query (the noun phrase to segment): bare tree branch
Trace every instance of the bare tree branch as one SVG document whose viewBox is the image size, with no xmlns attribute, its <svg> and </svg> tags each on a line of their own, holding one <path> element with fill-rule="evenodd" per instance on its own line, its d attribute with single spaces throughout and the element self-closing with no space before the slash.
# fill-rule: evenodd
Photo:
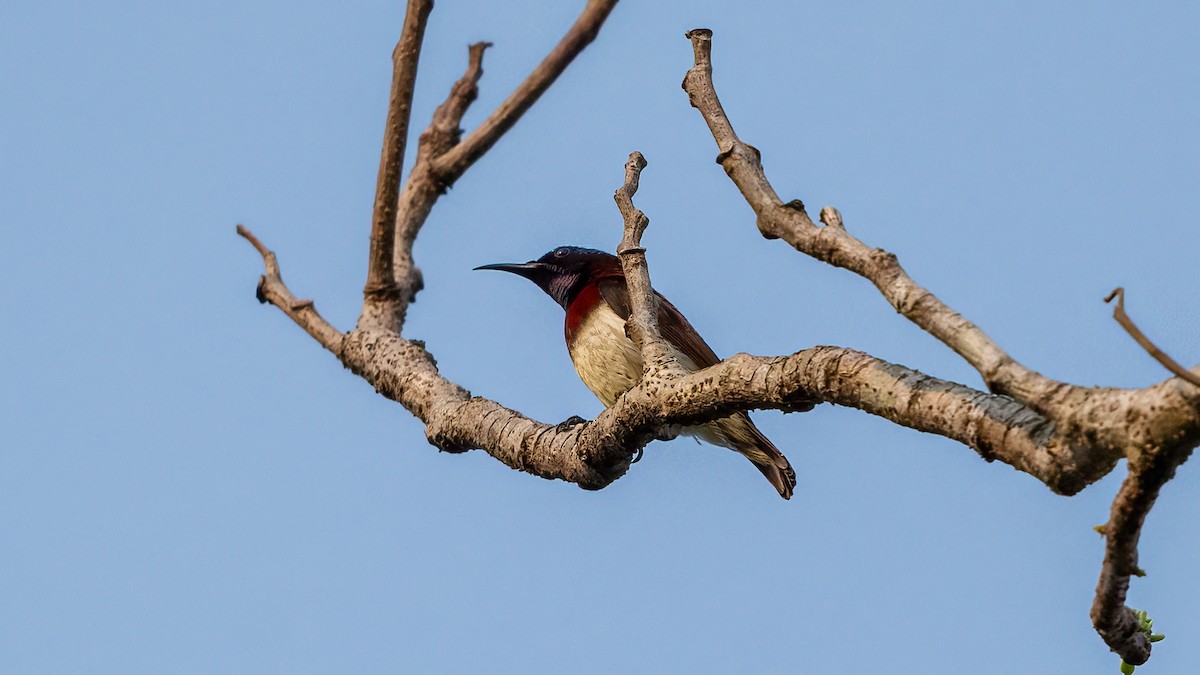
<svg viewBox="0 0 1200 675">
<path fill-rule="evenodd" d="M 642 350 L 647 369 L 641 381 L 591 422 L 553 425 L 535 421 L 494 401 L 478 397 L 440 375 L 434 358 L 421 342 L 400 336 L 407 308 L 421 288 L 421 276 L 412 259 L 412 245 L 440 195 L 514 123 L 596 35 L 616 0 L 591 0 L 566 35 L 517 90 L 465 139 L 459 125 L 477 93 L 486 42 L 470 46 L 467 67 L 420 137 L 416 160 L 401 190 L 399 180 L 418 56 L 431 0 L 412 0 L 394 59 L 393 83 L 379 175 L 363 310 L 355 329 L 344 335 L 321 317 L 310 300 L 297 300 L 283 282 L 275 255 L 240 224 L 238 230 L 262 256 L 266 268 L 256 291 L 260 301 L 275 305 L 351 370 L 424 422 L 430 443 L 450 453 L 482 448 L 508 467 L 598 490 L 627 473 L 633 454 L 674 427 L 696 425 L 743 410 L 770 408 L 787 412 L 815 400 L 852 407 L 914 429 L 944 436 L 1035 477 L 1057 493 L 1072 495 L 1110 472 L 1121 458 L 1128 459 L 1129 475 L 1115 499 L 1106 532 L 1106 554 L 1091 615 L 1098 632 L 1128 663 L 1143 663 L 1150 654 L 1149 637 L 1125 602 L 1131 574 L 1137 574 L 1137 545 L 1141 528 L 1160 491 L 1200 441 L 1200 389 L 1192 372 L 1167 365 L 1177 376 L 1143 389 L 1083 387 L 1051 380 L 1017 363 L 981 330 L 913 281 L 890 253 L 869 247 L 847 232 L 838 210 L 827 206 L 814 224 L 799 199 L 784 203 L 766 178 L 758 151 L 738 138 L 712 86 L 711 30 L 690 31 L 696 61 L 682 84 L 718 142 L 718 160 L 755 212 L 760 231 L 768 238 L 781 238 L 803 253 L 868 278 L 896 310 L 951 348 L 977 370 L 993 393 L 980 391 L 842 347 L 812 347 L 787 356 L 761 357 L 739 354 L 697 373 L 681 373 L 658 329 L 654 295 L 641 239 L 649 220 L 632 204 L 645 158 L 635 151 L 626 166 L 625 184 L 614 194 L 625 224 L 619 253 L 634 307 L 627 330 Z M 1137 340 L 1140 335 L 1118 301 L 1116 316 Z"/>
<path fill-rule="evenodd" d="M 1121 456 L 1129 459 L 1130 473 L 1113 504 L 1111 520 L 1105 529 L 1108 547 L 1092 611 L 1093 624 L 1106 643 L 1128 663 L 1136 665 L 1149 659 L 1150 641 L 1135 612 L 1124 605 L 1130 575 L 1137 572 L 1137 544 L 1140 528 L 1160 489 L 1200 441 L 1200 397 L 1192 386 L 1193 376 L 1151 344 L 1124 315 L 1121 288 L 1110 295 L 1120 298 L 1114 315 L 1136 340 L 1178 377 L 1140 391 L 1082 387 L 1052 380 L 1017 363 L 981 330 L 908 277 L 892 253 L 868 247 L 846 231 L 839 212 L 830 206 L 821 210 L 822 228 L 811 221 L 800 199 L 783 203 L 765 176 L 758 151 L 738 138 L 716 95 L 712 79 L 711 30 L 699 29 L 686 33 L 693 46 L 694 64 L 682 83 L 692 105 L 700 111 L 720 149 L 717 159 L 757 216 L 758 227 L 767 239 L 782 238 L 802 253 L 868 278 L 897 311 L 951 348 L 976 369 L 992 391 L 1013 396 L 1019 409 L 1043 422 L 1039 444 L 1021 449 L 1032 454 L 1000 459 L 1039 478 L 1056 491 L 1071 493 L 1110 471 Z M 1046 465 L 1036 461 L 1048 448 L 1055 477 L 1064 464 L 1070 467 L 1068 484 L 1047 482 Z"/>
<path fill-rule="evenodd" d="M 1121 655 L 1122 660 L 1133 665 L 1140 665 L 1149 658 L 1151 650 L 1149 636 L 1141 630 L 1136 612 L 1125 605 L 1126 598 L 1132 576 L 1141 576 L 1142 572 L 1137 564 L 1137 545 L 1144 520 L 1155 500 L 1161 484 L 1147 485 L 1143 475 L 1129 472 L 1113 502 L 1110 520 L 1102 529 L 1106 540 L 1105 555 L 1091 610 L 1091 618 L 1098 633 L 1113 651 Z"/>
<path fill-rule="evenodd" d="M 470 106 L 478 97 L 478 83 L 483 74 L 482 65 L 484 53 L 493 43 L 482 41 L 468 46 L 468 64 L 466 72 L 453 86 L 446 100 L 434 112 L 430 127 L 425 133 L 436 137 L 428 142 L 434 155 L 442 154 L 459 142 L 462 131 L 460 127 L 463 117 Z"/>
<path fill-rule="evenodd" d="M 393 53 L 393 74 L 373 210 L 367 283 L 364 288 L 367 303 L 372 304 L 377 297 L 388 298 L 396 293 L 392 259 L 398 194 L 410 119 L 413 94 L 426 23 L 433 6 L 432 0 L 409 0 L 401 35 Z"/>
<path fill-rule="evenodd" d="M 559 478 L 596 490 L 624 474 L 633 453 L 672 426 L 697 424 L 748 409 L 792 410 L 797 401 L 814 399 L 856 408 L 915 429 L 942 435 L 972 447 L 988 461 L 998 459 L 1038 478 L 1059 493 L 1073 494 L 1100 477 L 1084 474 L 1076 463 L 1081 448 L 1067 446 L 1053 434 L 1053 425 L 1010 398 L 980 392 L 848 349 L 820 346 L 785 357 L 761 357 L 739 354 L 705 370 L 664 381 L 638 384 L 591 422 L 565 428 L 537 422 L 487 399 L 477 397 L 439 375 L 434 361 L 422 344 L 381 333 L 356 330 L 347 335 L 343 362 L 385 396 L 398 402 L 427 424 L 426 435 L 435 446 L 453 452 L 482 448 L 508 466 L 548 478 Z"/>
<path fill-rule="evenodd" d="M 392 253 L 399 291 L 390 308 L 394 317 L 391 324 L 397 332 L 402 327 L 407 307 L 423 287 L 423 278 L 412 257 L 412 248 L 419 233 L 437 200 L 446 190 L 446 185 L 432 172 L 432 161 L 456 145 L 461 137 L 461 120 L 478 95 L 478 82 L 483 74 L 482 63 L 484 53 L 491 43 L 479 42 L 469 46 L 467 71 L 452 87 L 445 101 L 435 110 L 430 125 L 420 136 L 416 162 L 404 187 L 397 216 L 397 234 Z"/>
<path fill-rule="evenodd" d="M 299 300 L 294 297 L 282 279 L 275 254 L 267 248 L 246 228 L 239 224 L 236 229 L 237 233 L 248 241 L 262 256 L 265 267 L 265 274 L 260 278 L 255 295 L 261 303 L 269 303 L 275 305 L 319 343 L 341 359 L 343 334 L 321 317 L 311 300 Z"/>
<path fill-rule="evenodd" d="M 804 254 L 856 273 L 870 280 L 896 310 L 964 357 L 982 375 L 992 391 L 1009 395 L 1056 422 L 1062 434 L 1088 437 L 1096 461 L 1109 466 L 1142 434 L 1188 436 L 1200 422 L 1200 397 L 1191 392 L 1172 391 L 1170 395 L 1183 397 L 1189 414 L 1176 416 L 1177 409 L 1156 405 L 1165 389 L 1123 390 L 1077 386 L 1049 379 L 1017 363 L 974 324 L 947 306 L 906 274 L 893 254 L 864 244 L 847 232 L 836 209 L 829 207 L 821 213 L 825 228 L 812 223 L 800 199 L 783 204 L 765 176 L 758 151 L 738 138 L 716 95 L 712 79 L 711 46 L 712 32 L 702 28 L 685 34 L 692 42 L 695 62 L 683 81 L 683 88 L 708 125 L 720 150 L 717 159 L 756 213 L 759 228 L 767 238 L 782 238 Z M 1154 418 L 1132 428 L 1102 411 L 1134 410 Z"/>
<path fill-rule="evenodd" d="M 383 326 L 399 331 L 403 325 L 408 306 L 423 287 L 422 275 L 413 260 L 412 249 L 416 239 L 438 198 L 516 122 L 592 40 L 615 5 L 617 0 L 589 0 L 580 16 L 559 43 L 512 94 L 472 133 L 463 139 L 459 125 L 467 109 L 477 95 L 477 83 L 482 73 L 482 56 L 488 42 L 471 45 L 467 72 L 454 86 L 445 102 L 438 108 L 431 123 L 419 138 L 417 158 L 400 194 L 392 253 L 396 292 L 389 295 L 383 305 L 365 305 L 359 323 L 360 327 Z"/>
<path fill-rule="evenodd" d="M 1141 628 L 1137 613 L 1124 604 L 1132 576 L 1144 576 L 1145 572 L 1139 568 L 1137 547 L 1143 525 L 1163 486 L 1173 478 L 1177 468 L 1190 456 L 1194 445 L 1184 443 L 1160 452 L 1142 454 L 1131 459 L 1129 473 L 1113 501 L 1109 521 L 1101 530 L 1106 539 L 1105 555 L 1091 611 L 1093 624 L 1105 642 L 1129 664 L 1136 665 L 1144 663 L 1150 657 L 1150 634 Z"/>
<path fill-rule="evenodd" d="M 1156 346 L 1136 325 L 1125 312 L 1124 305 L 1125 296 L 1123 287 L 1118 287 L 1104 299 L 1106 303 L 1111 302 L 1115 297 L 1117 301 L 1114 308 L 1113 317 L 1142 348 L 1169 371 L 1175 375 L 1195 385 L 1200 386 L 1200 376 L 1188 371 L 1171 357 Z"/>
<path fill-rule="evenodd" d="M 594 40 L 605 20 L 617 4 L 617 0 L 589 0 L 585 8 L 563 38 L 519 86 L 473 131 L 460 144 L 435 160 L 435 171 L 446 185 L 451 185 L 480 157 L 497 142 L 555 81 L 580 52 Z"/>
<path fill-rule="evenodd" d="M 685 372 L 676 359 L 673 352 L 661 335 L 658 322 L 658 302 L 650 281 L 645 249 L 641 246 L 641 238 L 649 224 L 649 220 L 641 210 L 634 207 L 632 200 L 637 191 L 641 171 L 646 167 L 646 161 L 641 152 L 632 152 L 625 166 L 625 183 L 614 192 L 614 198 L 624 221 L 623 236 L 617 250 L 630 294 L 631 314 L 626 323 L 626 333 L 643 354 L 643 381 L 678 376 Z"/>
<path fill-rule="evenodd" d="M 686 34 L 693 46 L 695 63 L 686 75 L 682 86 L 707 123 L 719 149 L 717 159 L 756 214 L 759 230 L 769 239 L 782 238 L 799 251 L 831 265 L 849 270 L 871 281 L 894 309 L 955 351 L 977 370 L 992 391 L 1011 395 L 1044 411 L 1050 407 L 1059 384 L 1017 363 L 980 329 L 915 282 L 901 267 L 895 255 L 881 249 L 868 246 L 844 230 L 839 213 L 834 227 L 819 227 L 809 217 L 802 201 L 796 199 L 784 204 L 765 176 L 759 151 L 739 138 L 720 103 L 712 79 L 711 47 L 712 31 L 697 29 Z"/>
<path fill-rule="evenodd" d="M 821 346 L 785 357 L 755 357 L 739 353 L 714 367 L 649 387 L 637 386 L 592 422 L 565 429 L 534 421 L 491 400 L 476 397 L 438 374 L 436 363 L 423 344 L 385 331 L 357 329 L 344 336 L 318 314 L 310 301 L 298 301 L 282 282 L 275 256 L 241 225 L 237 230 L 262 254 L 267 271 L 258 285 L 264 302 L 274 304 L 383 395 L 397 401 L 427 425 L 426 436 L 437 447 L 454 453 L 480 447 L 508 466 L 540 476 L 565 480 L 590 489 L 600 489 L 625 474 L 631 455 L 672 426 L 714 419 L 738 410 L 765 408 L 792 411 L 796 401 L 818 399 L 863 410 L 919 430 L 940 434 L 969 445 L 988 461 L 999 459 L 1037 477 L 1059 493 L 1071 494 L 1093 481 L 1070 460 L 1076 450 L 1060 445 L 1047 421 L 1009 399 L 968 389 L 847 349 Z"/>
</svg>

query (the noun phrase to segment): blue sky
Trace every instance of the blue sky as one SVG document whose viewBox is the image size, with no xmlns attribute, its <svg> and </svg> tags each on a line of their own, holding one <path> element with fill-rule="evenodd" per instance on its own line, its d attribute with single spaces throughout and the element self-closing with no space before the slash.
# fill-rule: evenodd
<svg viewBox="0 0 1200 675">
<path fill-rule="evenodd" d="M 343 329 L 358 313 L 392 49 L 402 20 L 400 2 L 81 3 L 17 1 L 0 7 L 0 348 L 0 670 L 7 672 L 1115 672 L 1118 666 L 1087 620 L 1103 546 L 1097 534 L 1124 468 L 1073 499 L 1055 496 L 1033 479 L 949 442 L 829 405 L 804 415 L 758 414 L 756 420 L 797 467 L 796 498 L 784 503 L 741 457 L 687 440 L 654 444 L 626 477 L 599 494 L 513 472 L 481 453 L 437 454 L 414 419 L 350 374 L 277 311 L 253 300 L 260 259 L 233 232 L 243 222 L 279 253 L 286 281 Z M 561 310 L 525 281 L 470 270 L 486 262 L 527 260 L 560 243 L 615 248 L 621 221 L 611 199 L 631 149 L 649 158 L 637 202 L 653 221 L 646 237 L 654 285 L 683 309 L 719 353 L 786 354 L 818 343 L 848 346 L 977 387 L 979 378 L 946 349 L 892 312 L 868 283 L 760 238 L 748 208 L 714 161 L 715 144 L 678 85 L 692 58 L 684 30 L 712 27 L 717 87 L 740 136 L 756 146 L 781 197 L 837 206 L 856 236 L 895 252 L 911 274 L 1034 369 L 1075 383 L 1142 387 L 1166 376 L 1113 322 L 1102 296 L 1124 284 L 1132 317 L 1181 363 L 1198 363 L 1195 214 L 1200 210 L 1200 12 L 1193 3 L 747 3 L 663 1 L 620 5 L 595 43 L 530 113 L 439 202 L 415 250 L 427 281 L 405 333 L 427 341 L 447 377 L 546 422 L 601 410 L 573 372 L 561 341 Z M 469 41 L 494 41 L 469 127 L 503 98 L 569 26 L 582 3 L 439 1 L 429 25 L 415 101 L 414 136 L 462 69 Z M 1200 671 L 1197 474 L 1189 463 L 1166 489 L 1146 528 L 1130 604 L 1147 609 L 1165 634 L 1146 672 Z"/>
</svg>

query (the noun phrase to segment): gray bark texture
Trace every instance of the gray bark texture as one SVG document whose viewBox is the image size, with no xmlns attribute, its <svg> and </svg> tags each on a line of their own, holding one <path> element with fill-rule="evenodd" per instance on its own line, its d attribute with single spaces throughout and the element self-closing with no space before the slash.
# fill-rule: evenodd
<svg viewBox="0 0 1200 675">
<path fill-rule="evenodd" d="M 976 326 L 917 283 L 902 268 L 895 255 L 862 242 L 849 232 L 836 208 L 824 207 L 815 223 L 800 200 L 783 201 L 765 175 L 758 151 L 738 137 L 719 100 L 712 80 L 712 32 L 704 28 L 688 32 L 695 62 L 682 82 L 689 99 L 708 125 L 718 149 L 717 160 L 754 212 L 763 237 L 782 240 L 801 253 L 866 278 L 898 312 L 958 354 L 981 375 L 989 391 L 980 391 L 842 347 L 818 346 L 784 356 L 767 357 L 738 354 L 695 374 L 681 370 L 659 332 L 645 249 L 640 240 L 650 220 L 632 204 L 645 158 L 632 152 L 615 198 L 625 224 L 618 250 L 634 306 L 627 329 L 646 363 L 642 381 L 593 420 L 546 424 L 472 393 L 441 376 L 434 358 L 423 342 L 403 336 L 404 315 L 423 284 L 411 250 L 439 197 L 509 129 L 596 36 L 617 0 L 590 0 L 559 43 L 498 108 L 466 135 L 458 126 L 476 96 L 487 42 L 470 46 L 467 67 L 420 137 L 414 163 L 405 181 L 401 176 L 419 54 L 433 0 L 410 0 L 393 59 L 394 70 L 378 178 L 362 312 L 355 327 L 346 333 L 329 324 L 310 301 L 295 298 L 283 281 L 275 255 L 242 225 L 237 230 L 260 252 L 266 269 L 257 286 L 258 300 L 276 306 L 352 371 L 423 421 L 429 443 L 449 453 L 480 449 L 514 469 L 599 490 L 626 474 L 635 455 L 652 439 L 673 437 L 679 427 L 718 419 L 735 411 L 767 408 L 787 412 L 811 400 L 855 408 L 910 428 L 954 439 L 989 461 L 999 461 L 1038 479 L 1057 494 L 1072 495 L 1110 473 L 1124 457 L 1129 471 L 1102 529 L 1107 548 L 1090 617 L 1101 638 L 1128 663 L 1141 665 L 1150 657 L 1151 637 L 1137 613 L 1124 605 L 1131 577 L 1138 575 L 1137 544 L 1142 526 L 1160 490 L 1200 442 L 1200 369 L 1185 370 L 1155 348 L 1126 316 L 1120 290 L 1115 316 L 1138 342 L 1175 374 L 1170 379 L 1143 389 L 1084 387 L 1052 380 L 1018 363 Z"/>
</svg>

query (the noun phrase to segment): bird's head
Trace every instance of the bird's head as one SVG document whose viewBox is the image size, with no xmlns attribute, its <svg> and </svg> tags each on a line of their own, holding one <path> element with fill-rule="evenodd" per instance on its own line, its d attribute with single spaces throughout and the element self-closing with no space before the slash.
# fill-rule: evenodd
<svg viewBox="0 0 1200 675">
<path fill-rule="evenodd" d="M 621 266 L 617 257 L 599 250 L 570 246 L 560 246 L 548 252 L 538 259 L 523 263 L 498 263 L 479 266 L 475 270 L 498 270 L 510 272 L 529 279 L 561 305 L 566 308 L 578 293 L 587 283 L 600 277 L 620 274 Z"/>
</svg>

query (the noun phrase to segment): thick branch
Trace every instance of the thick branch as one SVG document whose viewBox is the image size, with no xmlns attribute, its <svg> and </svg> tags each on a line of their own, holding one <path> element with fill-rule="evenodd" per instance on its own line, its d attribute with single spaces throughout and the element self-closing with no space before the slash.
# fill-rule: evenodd
<svg viewBox="0 0 1200 675">
<path fill-rule="evenodd" d="M 445 451 L 458 452 L 482 448 L 509 467 L 547 478 L 558 478 L 591 489 L 600 489 L 622 475 L 629 464 L 618 460 L 611 465 L 593 469 L 573 447 L 581 427 L 563 430 L 528 418 L 491 400 L 472 396 L 468 391 L 441 376 L 434 359 L 421 342 L 405 340 L 390 332 L 355 330 L 347 336 L 343 364 L 373 385 L 379 393 L 401 404 L 426 425 L 426 435 L 430 443 Z"/>
<path fill-rule="evenodd" d="M 382 394 L 401 403 L 426 424 L 429 442 L 449 452 L 482 447 L 508 466 L 548 478 L 562 479 L 598 490 L 625 473 L 632 454 L 675 426 L 712 420 L 739 409 L 772 408 L 789 412 L 799 400 L 820 400 L 856 408 L 918 430 L 939 434 L 966 444 L 988 460 L 998 459 L 1034 476 L 1058 492 L 1072 494 L 1108 472 L 1081 460 L 1080 450 L 1055 437 L 1053 424 L 1006 397 L 982 393 L 847 349 L 820 346 L 785 357 L 756 357 L 740 354 L 700 372 L 634 387 L 592 422 L 566 429 L 537 422 L 492 401 L 476 397 L 439 374 L 434 360 L 421 343 L 405 340 L 388 331 L 355 330 L 343 336 L 317 313 L 311 301 L 298 301 L 283 283 L 274 254 L 241 225 L 237 230 L 262 254 L 267 271 L 259 283 L 259 298 L 276 306 Z"/>
<path fill-rule="evenodd" d="M 1145 435 L 1172 435 L 1178 438 L 1191 437 L 1200 423 L 1200 396 L 1184 395 L 1190 398 L 1189 407 L 1165 409 L 1142 406 L 1149 400 L 1157 400 L 1158 392 L 1144 397 L 1134 391 L 1081 387 L 1049 379 L 1017 363 L 980 329 L 919 285 L 904 271 L 893 254 L 866 245 L 847 232 L 837 209 L 828 208 L 822 211 L 823 228 L 812 222 L 800 200 L 782 203 L 765 176 L 758 151 L 738 138 L 717 97 L 712 79 L 711 48 L 712 32 L 699 28 L 686 34 L 693 44 L 694 65 L 686 75 L 682 86 L 709 126 L 720 151 L 717 159 L 758 216 L 758 226 L 767 238 L 782 238 L 802 253 L 856 273 L 870 280 L 896 310 L 964 357 L 981 374 L 991 390 L 1009 395 L 1056 421 L 1061 433 L 1085 437 L 1094 447 L 1097 461 L 1107 464 L 1126 453 Z M 1127 408 L 1132 403 L 1140 407 L 1142 417 L 1135 426 L 1098 412 Z"/>
<path fill-rule="evenodd" d="M 595 490 L 624 474 L 632 454 L 679 424 L 692 425 L 724 416 L 734 411 L 763 408 L 793 411 L 797 401 L 819 400 L 859 409 L 914 429 L 942 435 L 969 446 L 989 461 L 997 459 L 1037 478 L 1058 493 L 1072 494 L 1108 473 L 1112 464 L 1092 461 L 1081 447 L 1062 441 L 1052 423 L 1009 398 L 980 392 L 842 347 L 817 347 L 785 357 L 755 357 L 741 354 L 694 374 L 634 387 L 593 422 L 565 430 L 530 419 L 495 402 L 474 396 L 438 373 L 435 361 L 421 343 L 402 339 L 389 331 L 356 330 L 344 335 L 320 317 L 310 301 L 297 301 L 281 280 L 275 256 L 242 227 L 237 230 L 262 253 L 267 270 L 259 285 L 260 298 L 275 305 L 384 395 L 399 402 L 425 423 L 430 443 L 450 452 L 482 447 L 506 465 L 544 477 L 564 479 Z M 1165 398 L 1177 393 L 1165 383 L 1157 393 Z"/>
<path fill-rule="evenodd" d="M 1151 650 L 1150 635 L 1141 628 L 1137 613 L 1125 605 L 1131 577 L 1144 575 L 1138 564 L 1138 544 L 1142 527 L 1163 486 L 1173 478 L 1176 470 L 1190 455 L 1191 447 L 1181 446 L 1171 451 L 1147 455 L 1130 463 L 1130 471 L 1112 504 L 1110 519 L 1102 530 L 1106 540 L 1105 556 L 1091 612 L 1091 617 L 1096 630 L 1114 652 L 1129 664 L 1140 665 L 1149 658 Z"/>
<path fill-rule="evenodd" d="M 760 153 L 737 136 L 717 96 L 712 78 L 711 48 L 712 32 L 706 29 L 697 29 L 687 33 L 694 49 L 694 65 L 685 76 L 683 88 L 708 125 L 719 149 L 717 159 L 756 214 L 759 229 L 767 239 L 782 238 L 798 250 L 823 262 L 852 271 L 870 280 L 896 310 L 959 354 L 978 371 L 992 391 L 1009 394 L 1046 412 L 1060 384 L 1048 379 L 1016 362 L 979 328 L 946 305 L 908 276 L 892 253 L 868 246 L 845 231 L 838 213 L 835 226 L 822 228 L 814 223 L 800 200 L 783 203 L 766 177 L 760 159 Z"/>
<path fill-rule="evenodd" d="M 1045 473 L 1029 463 L 1042 449 L 1058 445 L 1048 466 L 1071 465 L 1075 477 L 1089 482 L 1108 472 L 1122 456 L 1129 458 L 1130 474 L 1113 504 L 1105 561 L 1092 612 L 1093 622 L 1104 640 L 1130 664 L 1141 664 L 1149 657 L 1149 636 L 1141 630 L 1136 614 L 1124 605 L 1130 575 L 1137 571 L 1137 542 L 1140 528 L 1159 491 L 1200 441 L 1200 393 L 1191 384 L 1194 375 L 1166 358 L 1126 319 L 1120 301 L 1115 315 L 1135 338 L 1178 377 L 1140 391 L 1081 387 L 1051 380 L 1017 363 L 977 327 L 913 281 L 890 252 L 870 248 L 846 232 L 841 216 L 832 206 L 821 211 L 822 228 L 813 223 L 800 199 L 783 204 L 766 178 L 758 151 L 738 139 L 718 99 L 712 82 L 711 31 L 699 29 L 686 34 L 693 44 L 694 62 L 682 85 L 708 124 L 720 151 L 717 159 L 755 212 L 760 231 L 768 238 L 782 238 L 802 253 L 868 278 L 896 310 L 957 352 L 981 374 L 990 389 L 1015 397 L 1017 408 L 1045 419 L 1044 437 L 1031 454 L 1004 460 L 1046 482 Z M 1047 482 L 1053 490 L 1069 492 L 1081 485 L 1072 482 L 1070 491 Z M 954 419 L 955 412 L 947 407 L 947 421 Z"/>
<path fill-rule="evenodd" d="M 1091 611 L 1091 618 L 1098 633 L 1114 652 L 1118 653 L 1123 661 L 1138 666 L 1149 659 L 1151 647 L 1148 635 L 1141 630 L 1136 612 L 1125 605 L 1127 594 L 1132 576 L 1139 575 L 1137 545 L 1144 520 L 1155 500 L 1161 484 L 1147 485 L 1144 477 L 1131 471 L 1123 483 L 1113 503 L 1109 523 L 1103 528 L 1106 539 L 1105 555 Z"/>
<path fill-rule="evenodd" d="M 389 334 L 356 330 L 347 336 L 343 362 L 384 395 L 402 404 L 426 424 L 429 442 L 450 452 L 481 448 L 510 467 L 548 478 L 560 478 L 595 490 L 624 474 L 633 453 L 674 426 L 691 425 L 722 417 L 734 411 L 763 408 L 792 410 L 797 401 L 818 399 L 863 410 L 917 430 L 939 434 L 968 445 L 989 461 L 998 459 L 1032 475 L 1063 494 L 1072 494 L 1105 474 L 1077 464 L 1077 449 L 1063 444 L 1053 433 L 1053 425 L 1009 398 L 972 390 L 846 348 L 816 347 L 785 357 L 757 357 L 740 354 L 707 369 L 663 382 L 638 384 L 592 422 L 567 428 L 536 422 L 491 400 L 476 397 L 438 374 L 435 362 L 422 345 Z"/>
<path fill-rule="evenodd" d="M 392 264 L 392 252 L 395 233 L 397 201 L 419 59 L 426 24 L 433 5 L 432 0 L 409 0 L 401 35 L 393 53 L 393 74 L 377 181 L 371 231 L 368 276 L 364 291 L 368 301 L 377 296 L 387 297 L 395 293 L 395 280 Z"/>
<path fill-rule="evenodd" d="M 242 226 L 237 229 L 261 254 L 266 268 L 257 288 L 260 301 L 273 303 L 348 367 L 425 422 L 429 442 L 451 453 L 480 447 L 510 467 L 598 490 L 626 473 L 634 452 L 682 425 L 696 425 L 751 408 L 796 409 L 797 403 L 818 400 L 854 407 L 911 428 L 946 436 L 1035 477 L 1057 492 L 1071 495 L 1109 472 L 1121 457 L 1129 459 L 1130 473 L 1116 500 L 1105 532 L 1108 548 L 1091 617 L 1103 638 L 1131 664 L 1149 658 L 1148 637 L 1124 603 L 1130 576 L 1136 573 L 1139 531 L 1161 488 L 1200 441 L 1200 389 L 1178 377 L 1142 390 L 1084 388 L 1050 380 L 1016 363 L 983 332 L 914 282 L 889 252 L 870 248 L 847 233 L 836 208 L 822 210 L 823 228 L 813 223 L 799 199 L 784 204 L 765 177 L 758 151 L 737 137 L 711 85 L 711 31 L 690 31 L 696 61 L 683 84 L 719 144 L 718 160 L 756 213 L 763 236 L 786 239 L 797 250 L 870 279 L 895 309 L 963 356 L 997 394 L 978 391 L 844 348 L 816 347 L 785 357 L 757 357 L 741 354 L 694 374 L 663 372 L 674 360 L 657 329 L 655 300 L 640 239 L 649 221 L 631 203 L 645 161 L 635 152 L 626 168 L 626 182 L 615 196 L 627 224 L 619 251 L 635 307 L 629 329 L 647 361 L 646 377 L 591 422 L 550 426 L 471 393 L 441 376 L 424 344 L 399 337 L 406 309 L 421 287 L 420 271 L 412 264 L 412 245 L 438 197 L 511 126 L 594 37 L 616 0 L 592 0 L 563 40 L 512 95 L 470 135 L 461 139 L 461 119 L 476 96 L 486 42 L 471 45 L 467 69 L 420 138 L 416 162 L 401 194 L 397 194 L 418 55 L 431 0 L 410 0 L 404 31 L 394 57 L 393 85 L 380 169 L 363 312 L 356 329 L 344 335 L 323 319 L 309 300 L 296 300 L 281 278 L 275 255 Z"/>
</svg>

